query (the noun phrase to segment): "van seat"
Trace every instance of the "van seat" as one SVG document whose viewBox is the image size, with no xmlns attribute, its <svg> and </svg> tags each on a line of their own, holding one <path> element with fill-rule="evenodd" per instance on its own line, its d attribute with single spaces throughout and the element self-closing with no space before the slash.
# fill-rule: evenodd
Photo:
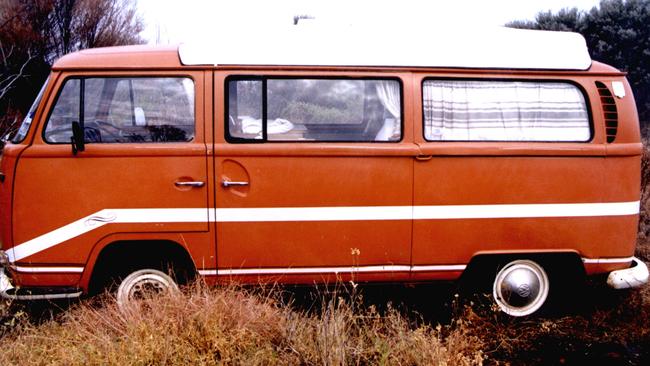
<svg viewBox="0 0 650 366">
<path fill-rule="evenodd" d="M 273 120 L 268 120 L 267 127 L 267 134 L 282 134 L 291 131 L 294 127 L 293 123 L 285 119 L 277 118 Z M 241 129 L 243 133 L 248 134 L 260 134 L 262 131 L 262 120 L 253 118 L 248 116 L 242 117 L 240 115 L 241 123 Z"/>
</svg>

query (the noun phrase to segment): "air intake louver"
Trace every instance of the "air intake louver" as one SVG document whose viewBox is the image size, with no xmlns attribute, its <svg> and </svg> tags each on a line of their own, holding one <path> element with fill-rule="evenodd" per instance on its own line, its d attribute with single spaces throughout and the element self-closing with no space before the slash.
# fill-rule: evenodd
<svg viewBox="0 0 650 366">
<path fill-rule="evenodd" d="M 615 140 L 617 132 L 618 124 L 618 116 L 616 104 L 615 100 L 611 92 L 604 83 L 598 81 L 595 83 L 599 93 L 605 121 L 607 142 L 611 143 Z"/>
</svg>

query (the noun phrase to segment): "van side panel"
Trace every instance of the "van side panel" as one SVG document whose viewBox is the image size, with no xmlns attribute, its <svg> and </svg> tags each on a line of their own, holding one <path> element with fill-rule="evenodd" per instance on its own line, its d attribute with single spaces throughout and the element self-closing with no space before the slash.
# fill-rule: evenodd
<svg viewBox="0 0 650 366">
<path fill-rule="evenodd" d="M 499 210 L 498 205 L 510 204 L 525 205 L 550 204 L 571 204 L 609 202 L 623 202 L 639 200 L 617 193 L 615 189 L 604 183 L 605 157 L 487 157 L 467 156 L 463 157 L 439 157 L 425 163 L 415 164 L 415 205 L 477 205 L 493 211 Z M 636 216 L 560 217 L 534 217 L 542 214 L 540 208 L 531 207 L 531 212 L 522 214 L 533 217 L 430 220 L 414 220 L 414 264 L 435 263 L 467 263 L 475 253 L 483 251 L 490 252 L 571 251 L 576 251 L 586 258 L 630 256 L 634 249 L 635 241 L 630 238 L 630 228 L 635 228 Z"/>
<path fill-rule="evenodd" d="M 477 217 L 445 218 L 414 220 L 413 247 L 413 265 L 439 263 L 464 264 L 477 254 L 573 252 L 584 258 L 628 258 L 634 254 L 638 216 L 632 212 L 638 204 L 640 148 L 637 120 L 629 88 L 625 98 L 616 100 L 619 110 L 619 128 L 615 143 L 607 144 L 600 96 L 594 84 L 600 77 L 525 75 L 493 75 L 496 79 L 512 78 L 518 80 L 565 80 L 580 85 L 587 97 L 593 134 L 591 141 L 583 143 L 544 142 L 432 142 L 424 140 L 422 116 L 415 122 L 415 138 L 423 155 L 432 156 L 432 160 L 416 162 L 414 170 L 414 206 L 459 205 L 482 211 Z M 622 262 L 605 265 L 585 265 L 588 273 L 603 272 L 630 266 Z M 422 110 L 422 95 L 415 99 L 416 109 Z M 521 205 L 503 213 L 502 205 Z M 625 213 L 608 215 L 609 210 L 615 211 L 623 206 Z M 562 210 L 576 210 L 565 218 Z M 489 80 L 491 75 L 470 76 Z M 625 81 L 620 77 L 609 77 L 614 80 Z M 420 75 L 417 79 L 421 81 L 428 76 Z M 592 215 L 594 209 L 599 210 L 599 214 Z M 612 80 L 604 79 L 609 86 Z M 615 151 L 617 156 L 608 156 Z"/>
</svg>

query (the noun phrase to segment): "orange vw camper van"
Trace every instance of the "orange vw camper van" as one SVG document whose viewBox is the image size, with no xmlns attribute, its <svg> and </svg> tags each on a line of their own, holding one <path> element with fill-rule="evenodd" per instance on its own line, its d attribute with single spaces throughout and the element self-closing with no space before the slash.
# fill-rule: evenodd
<svg viewBox="0 0 650 366">
<path fill-rule="evenodd" d="M 421 38 L 375 40 L 351 36 L 337 41 L 260 39 L 174 47 L 135 46 L 86 50 L 60 58 L 21 126 L 4 147 L 0 168 L 1 295 L 15 299 L 72 298 L 116 284 L 118 301 L 125 302 L 144 291 L 169 290 L 197 275 L 212 283 L 222 281 L 304 283 L 353 279 L 368 282 L 420 282 L 457 279 L 472 271 L 491 278 L 495 303 L 508 314 L 521 317 L 539 310 L 565 273 L 608 274 L 607 283 L 614 288 L 638 287 L 648 280 L 647 266 L 634 257 L 639 206 L 641 140 L 634 99 L 624 73 L 590 59 L 583 38 L 576 34 L 502 29 L 493 34 L 429 43 Z"/>
</svg>

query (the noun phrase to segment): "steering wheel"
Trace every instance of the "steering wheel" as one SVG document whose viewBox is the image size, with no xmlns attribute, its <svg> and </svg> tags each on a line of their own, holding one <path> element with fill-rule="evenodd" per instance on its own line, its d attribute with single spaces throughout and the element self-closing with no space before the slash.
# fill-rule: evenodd
<svg viewBox="0 0 650 366">
<path fill-rule="evenodd" d="M 123 138 L 120 129 L 112 124 L 102 121 L 97 120 L 92 122 L 87 122 L 84 126 L 85 130 L 87 131 L 91 129 L 96 130 L 99 137 L 99 141 L 88 141 L 91 142 L 122 142 Z M 85 135 L 88 136 L 88 132 L 85 132 Z M 111 128 L 115 131 L 110 131 Z"/>
</svg>

